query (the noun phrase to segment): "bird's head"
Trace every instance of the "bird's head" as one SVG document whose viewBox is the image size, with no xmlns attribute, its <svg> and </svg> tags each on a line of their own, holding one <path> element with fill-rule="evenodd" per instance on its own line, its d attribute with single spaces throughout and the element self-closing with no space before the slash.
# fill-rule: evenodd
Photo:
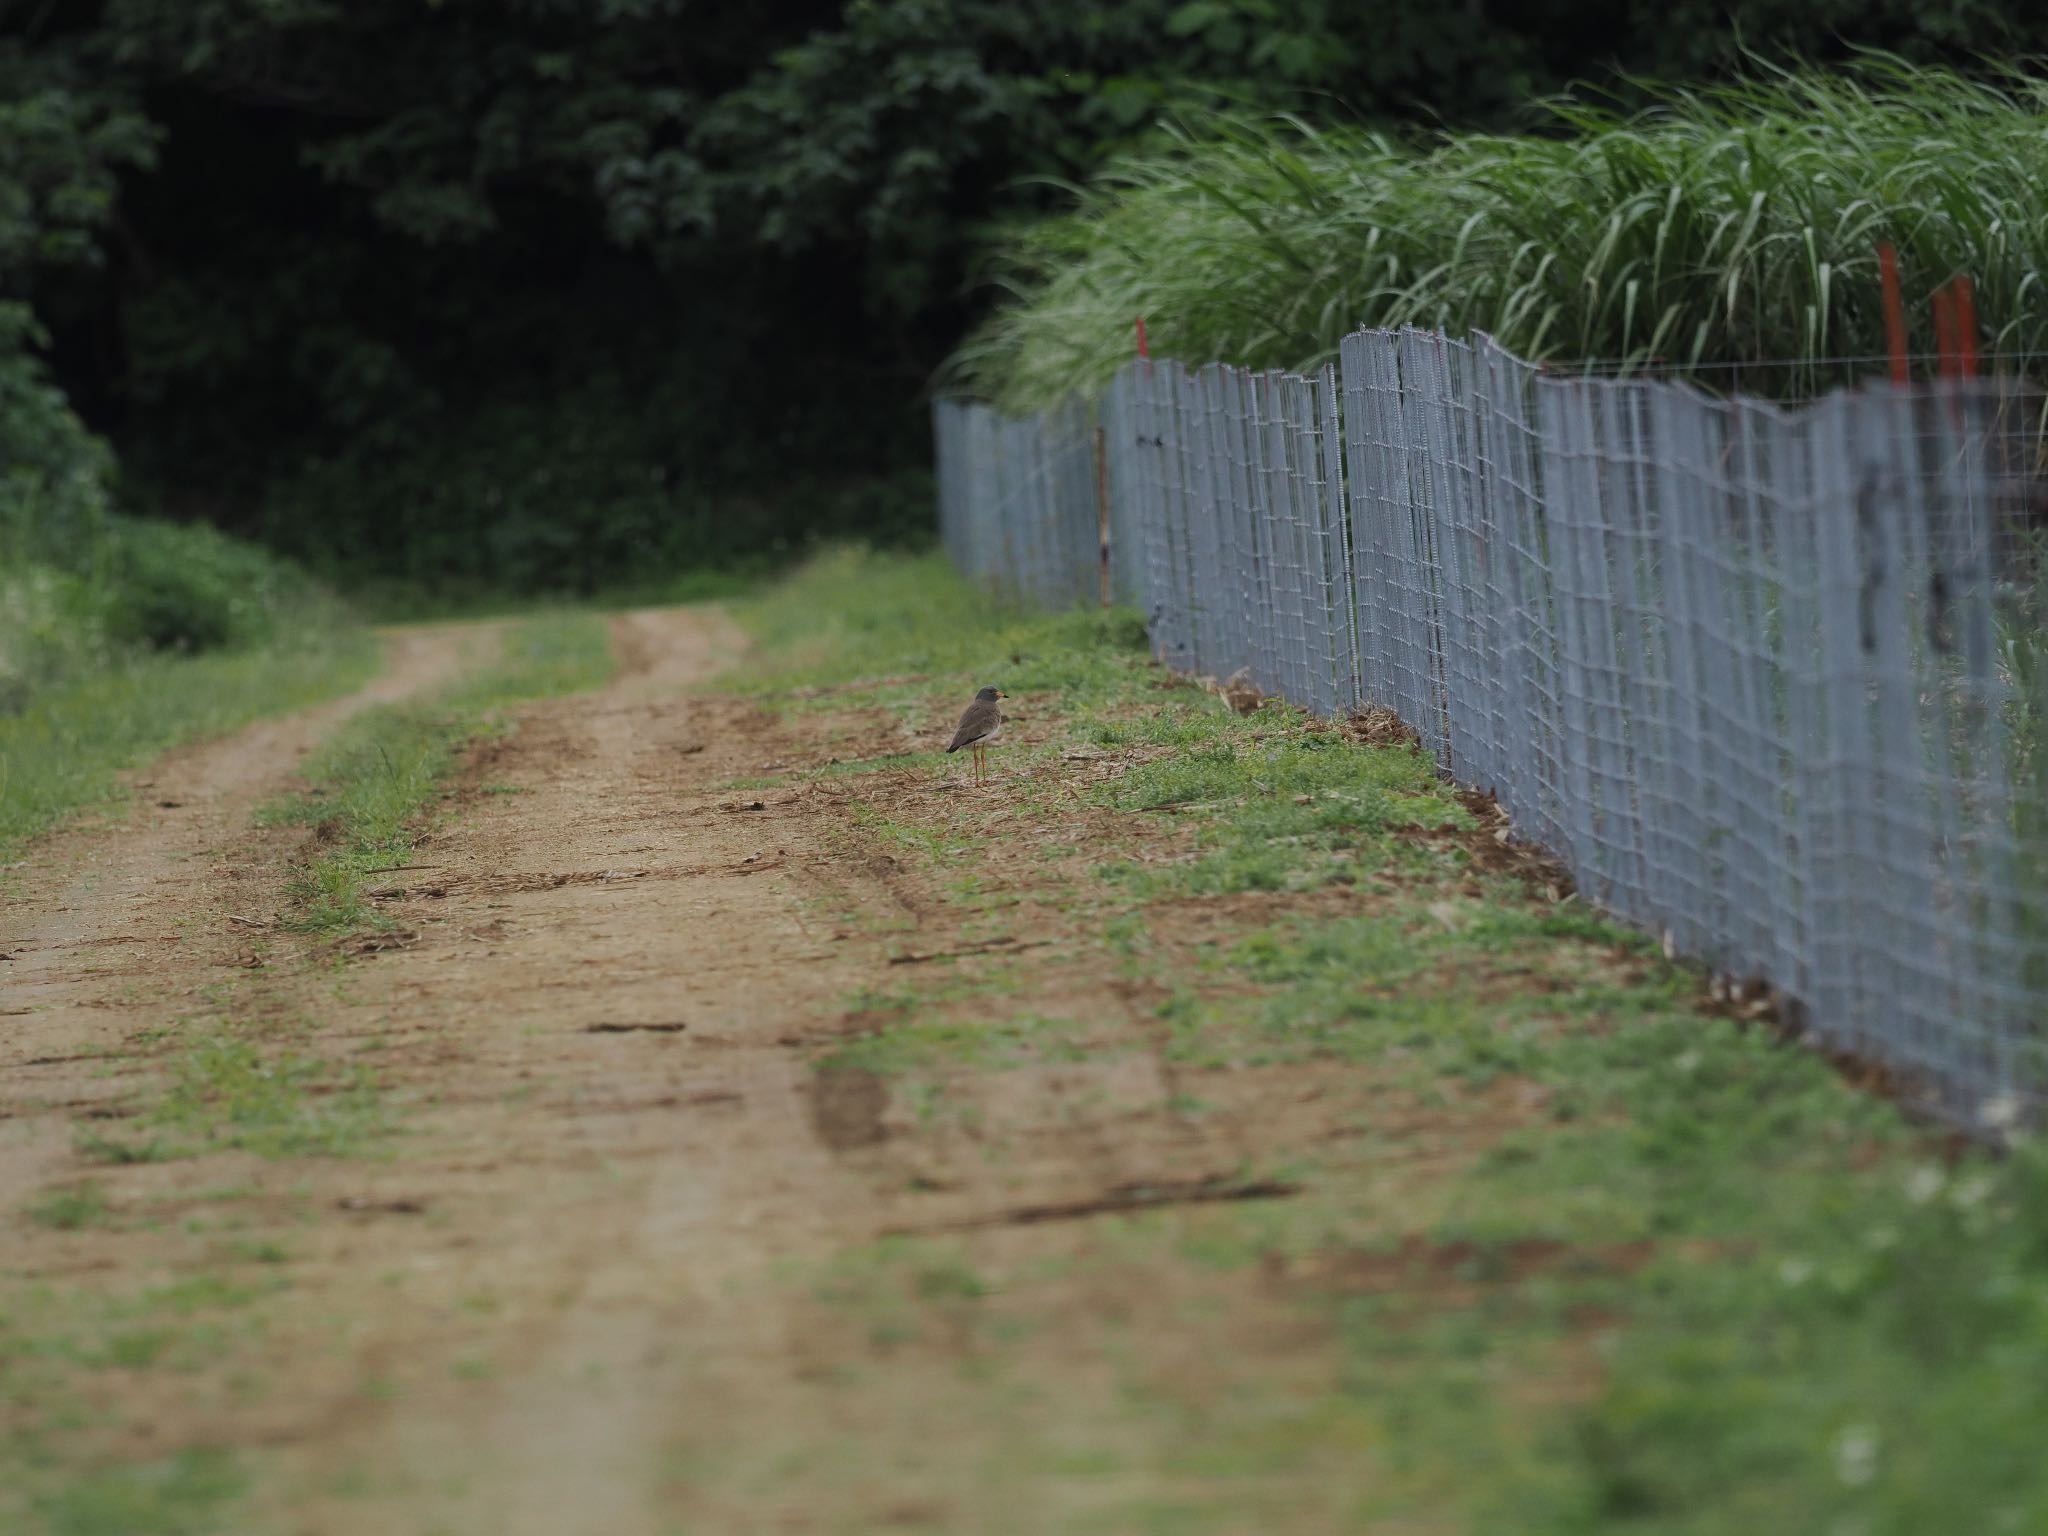
<svg viewBox="0 0 2048 1536">
<path fill-rule="evenodd" d="M 980 688 L 976 696 L 977 701 L 984 702 L 993 702 L 1007 697 L 1008 696 L 993 686 Z"/>
</svg>

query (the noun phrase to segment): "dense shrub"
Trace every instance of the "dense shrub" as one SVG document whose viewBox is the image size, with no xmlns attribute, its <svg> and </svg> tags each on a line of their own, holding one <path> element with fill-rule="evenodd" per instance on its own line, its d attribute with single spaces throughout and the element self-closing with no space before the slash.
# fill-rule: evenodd
<svg viewBox="0 0 2048 1536">
<path fill-rule="evenodd" d="M 18 713 L 37 692 L 146 654 L 248 649 L 270 642 L 287 626 L 327 626 L 336 618 L 336 603 L 293 563 L 204 526 L 181 526 L 106 513 L 101 495 L 55 486 L 27 471 L 0 481 L 0 657 L 0 713 Z"/>
<path fill-rule="evenodd" d="M 784 456 L 758 440 L 730 441 L 705 419 L 710 404 L 674 379 L 637 387 L 620 378 L 597 378 L 560 395 L 503 397 L 433 423 L 391 451 L 359 443 L 304 460 L 295 472 L 269 485 L 252 533 L 336 579 L 386 581 L 444 595 L 484 589 L 591 592 L 695 569 L 782 557 L 816 539 L 858 534 L 888 545 L 928 538 L 932 520 L 929 472 L 921 467 L 921 422 L 867 421 L 867 437 L 890 431 L 908 440 L 893 458 L 919 467 L 878 474 L 856 449 L 842 477 L 818 468 L 832 462 L 830 434 L 820 422 L 789 406 L 782 422 L 763 408 L 765 434 L 782 439 Z M 840 426 L 873 415 L 855 401 L 838 416 Z"/>
<path fill-rule="evenodd" d="M 307 579 L 274 556 L 204 526 L 185 526 L 125 519 L 116 524 L 107 580 L 106 622 L 113 640 L 157 650 L 194 651 L 255 645 L 271 638 L 288 601 L 306 595 Z"/>
</svg>

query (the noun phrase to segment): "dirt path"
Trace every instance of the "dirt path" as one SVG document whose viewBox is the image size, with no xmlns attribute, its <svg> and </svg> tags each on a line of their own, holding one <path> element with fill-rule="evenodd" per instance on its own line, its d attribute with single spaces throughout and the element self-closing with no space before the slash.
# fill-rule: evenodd
<svg viewBox="0 0 2048 1536">
<path fill-rule="evenodd" d="M 429 693 L 490 656 L 498 642 L 496 625 L 410 627 L 387 632 L 383 669 L 356 694 L 166 755 L 137 781 L 134 814 L 103 826 L 77 829 L 35 844 L 0 923 L 0 1117 L 13 1132 L 0 1140 L 0 1188 L 18 1192 L 62 1172 L 71 1152 L 69 1126 L 53 1109 L 91 1112 L 95 1102 L 112 1102 L 130 1087 L 121 1048 L 135 1031 L 187 1010 L 201 988 L 248 964 L 254 939 L 280 904 L 285 870 L 278 841 L 252 836 L 251 819 L 259 806 L 290 788 L 298 761 L 337 727 L 360 710 Z"/>
<path fill-rule="evenodd" d="M 160 815 L 50 844 L 10 925 L 0 1197 L 10 1211 L 91 1175 L 106 1212 L 52 1232 L 15 1220 L 7 1284 L 91 1299 L 105 1336 L 76 1353 L 174 1359 L 175 1370 L 98 1369 L 66 1404 L 110 1463 L 228 1447 L 251 1476 L 236 1536 L 668 1536 L 672 1533 L 1123 1530 L 1121 1511 L 1210 1486 L 1195 1448 L 1327 1399 L 1342 1362 L 1283 1274 L 1179 1263 L 1173 1243 L 1241 1240 L 1220 1213 L 1295 1189 L 1268 1169 L 1307 1149 L 1349 1148 L 1351 1205 L 1417 1201 L 1422 1172 L 1463 1162 L 1528 1112 L 1507 1087 L 1474 1100 L 1478 1114 L 1379 1109 L 1367 1081 L 1298 1065 L 1205 1080 L 1197 1102 L 1161 1042 L 1156 988 L 1126 980 L 1085 900 L 1051 898 L 1112 828 L 1074 792 L 1094 763 L 1052 764 L 1031 808 L 1016 785 L 973 792 L 991 847 L 962 873 L 937 832 L 968 791 L 922 766 L 867 774 L 853 791 L 831 768 L 916 747 L 918 727 L 863 704 L 789 715 L 699 689 L 742 649 L 716 610 L 635 613 L 613 622 L 621 673 L 606 690 L 527 709 L 517 734 L 478 753 L 451 818 L 377 894 L 402 941 L 354 958 L 270 928 L 302 831 L 255 831 L 249 812 L 288 784 L 295 757 L 350 709 L 424 688 L 461 668 L 472 634 L 427 630 L 398 637 L 392 668 L 369 694 L 169 760 L 151 781 Z M 163 1075 L 153 1044 L 212 1012 L 375 1078 L 394 1125 L 387 1157 L 265 1160 L 243 1151 L 101 1169 L 80 1161 L 80 1127 L 126 1115 Z M 913 978 L 939 979 L 974 1019 L 984 990 L 1064 1049 L 930 1089 L 829 1058 L 841 1042 L 870 1040 Z M 1283 1478 L 1252 1472 L 1240 1502 L 1314 1530 L 1346 1529 L 1364 1444 L 1342 1418 L 1318 1426 Z M 1191 954 L 1260 916 L 1262 896 L 1159 907 L 1150 940 Z M 191 1294 L 197 1318 L 134 1343 L 134 1308 Z M 1093 1215 L 1160 1204 L 1187 1214 L 1172 1226 L 1096 1222 Z M 1399 1149 L 1349 1138 L 1368 1104 Z M 985 1273 L 1032 1277 L 1007 1312 Z M 1123 817 L 1125 848 L 1179 835 Z M 1014 733 L 1026 746 L 1052 729 L 1024 715 Z"/>
<path fill-rule="evenodd" d="M 119 1272 L 159 1280 L 218 1269 L 221 1242 L 195 1241 L 140 1214 L 203 1211 L 220 1188 L 232 1190 L 237 1247 L 289 1250 L 287 1292 L 265 1303 L 261 1343 L 171 1381 L 96 1382 L 97 1404 L 130 1420 L 101 1453 L 126 1457 L 216 1444 L 270 1451 L 249 1515 L 264 1529 L 332 1533 L 428 1530 L 621 1536 L 677 1529 L 662 1495 L 678 1445 L 725 1434 L 746 1400 L 770 1421 L 787 1407 L 789 1340 L 762 1290 L 777 1263 L 871 1236 L 886 1224 L 834 1151 L 877 1139 L 878 1097 L 821 1101 L 796 1044 L 862 971 L 804 919 L 805 870 L 831 864 L 810 826 L 714 788 L 762 767 L 774 730 L 752 705 L 682 693 L 731 662 L 741 641 L 715 612 L 629 614 L 613 624 L 621 674 L 606 691 L 531 708 L 514 738 L 481 751 L 462 810 L 385 893 L 407 946 L 355 959 L 337 974 L 331 952 L 270 930 L 302 832 L 252 828 L 255 808 L 289 789 L 296 760 L 354 710 L 428 691 L 476 661 L 489 635 L 445 629 L 395 635 L 386 672 L 358 696 L 165 759 L 142 787 L 158 805 L 128 824 L 54 839 L 39 851 L 28 898 L 10 909 L 0 1199 L 16 1212 L 87 1173 L 105 1189 L 117 1219 L 19 1249 L 6 1278 L 41 1285 Z M 80 1125 L 121 1122 L 156 1084 L 155 1039 L 223 1006 L 372 1063 L 403 1128 L 392 1160 L 276 1163 L 237 1153 L 101 1171 L 79 1160 Z"/>
<path fill-rule="evenodd" d="M 374 963 L 348 1016 L 417 1020 L 418 1044 L 391 1054 L 391 1070 L 432 1080 L 458 1061 L 457 1090 L 437 1092 L 388 1195 L 438 1217 L 431 1237 L 401 1217 L 389 1240 L 431 1278 L 424 1288 L 488 1316 L 489 1381 L 462 1380 L 438 1306 L 387 1316 L 373 1348 L 406 1383 L 387 1404 L 322 1436 L 287 1487 L 287 1507 L 307 1530 L 381 1532 L 421 1518 L 423 1498 L 451 1531 L 635 1533 L 667 1528 L 656 1493 L 675 1420 L 706 1405 L 671 1392 L 681 1362 L 736 1351 L 756 1367 L 781 1344 L 753 1289 L 777 1257 L 858 1229 L 827 1150 L 812 1132 L 802 1063 L 777 1039 L 829 1002 L 842 977 L 799 916 L 793 877 L 801 858 L 708 787 L 752 768 L 745 707 L 677 696 L 733 657 L 738 639 L 708 613 L 629 615 L 614 628 L 623 674 L 604 694 L 536 709 L 517 738 L 477 768 L 501 788 L 435 844 L 421 899 L 393 904 L 430 939 Z M 308 1492 L 373 1467 L 372 1485 L 327 1502 Z"/>
</svg>

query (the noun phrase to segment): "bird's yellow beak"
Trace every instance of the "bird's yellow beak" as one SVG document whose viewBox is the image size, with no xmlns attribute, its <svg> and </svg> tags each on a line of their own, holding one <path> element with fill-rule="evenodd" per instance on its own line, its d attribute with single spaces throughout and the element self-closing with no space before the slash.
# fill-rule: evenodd
<svg viewBox="0 0 2048 1536">
<path fill-rule="evenodd" d="M 998 699 L 1005 699 L 1010 695 L 998 689 L 997 696 Z"/>
</svg>

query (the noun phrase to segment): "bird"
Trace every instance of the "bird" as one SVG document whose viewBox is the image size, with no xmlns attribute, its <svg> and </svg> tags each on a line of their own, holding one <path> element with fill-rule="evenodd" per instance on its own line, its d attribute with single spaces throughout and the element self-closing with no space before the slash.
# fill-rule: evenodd
<svg viewBox="0 0 2048 1536">
<path fill-rule="evenodd" d="M 975 781 L 981 782 L 984 770 L 986 747 L 998 737 L 1004 720 L 997 702 L 1007 696 L 993 686 L 982 687 L 960 718 L 955 736 L 946 750 L 949 755 L 965 746 L 973 748 Z"/>
</svg>

